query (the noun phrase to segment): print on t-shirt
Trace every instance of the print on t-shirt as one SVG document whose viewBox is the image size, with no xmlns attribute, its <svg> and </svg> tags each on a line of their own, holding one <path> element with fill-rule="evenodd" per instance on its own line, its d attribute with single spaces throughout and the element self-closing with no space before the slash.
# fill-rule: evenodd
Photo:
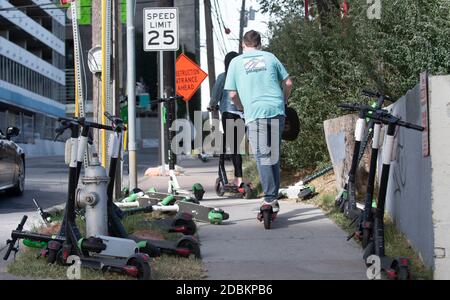
<svg viewBox="0 0 450 300">
<path fill-rule="evenodd" d="M 255 73 L 267 70 L 266 63 L 264 56 L 255 56 L 257 57 L 253 57 L 245 58 L 243 59 L 244 67 L 246 74 L 253 73 Z"/>
</svg>

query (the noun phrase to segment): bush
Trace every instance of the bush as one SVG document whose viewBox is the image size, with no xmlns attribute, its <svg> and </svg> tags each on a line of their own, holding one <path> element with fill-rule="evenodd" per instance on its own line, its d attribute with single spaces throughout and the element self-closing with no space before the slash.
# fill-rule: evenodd
<svg viewBox="0 0 450 300">
<path fill-rule="evenodd" d="M 382 16 L 380 20 L 368 20 L 366 1 L 354 0 L 349 2 L 350 6 L 349 17 L 342 19 L 339 15 L 331 18 L 325 34 L 318 17 L 314 17 L 311 21 L 305 22 L 304 17 L 300 12 L 294 11 L 271 23 L 271 37 L 268 49 L 280 58 L 294 79 L 294 89 L 290 102 L 292 107 L 297 110 L 301 119 L 302 129 L 300 138 L 295 142 L 282 145 L 282 164 L 284 168 L 296 170 L 329 162 L 329 158 L 323 130 L 323 121 L 344 114 L 336 108 L 338 103 L 369 101 L 360 96 L 362 88 L 383 92 L 397 99 L 418 83 L 420 73 L 426 70 L 435 75 L 450 73 L 450 39 L 448 39 L 450 28 L 450 1 L 424 0 L 382 1 Z M 276 14 L 284 4 L 282 0 L 272 12 Z M 270 11 L 271 7 L 265 7 Z"/>
</svg>

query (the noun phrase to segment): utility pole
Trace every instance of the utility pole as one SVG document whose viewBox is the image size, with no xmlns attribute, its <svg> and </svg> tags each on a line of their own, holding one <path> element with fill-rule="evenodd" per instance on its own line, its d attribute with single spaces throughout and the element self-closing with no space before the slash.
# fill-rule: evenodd
<svg viewBox="0 0 450 300">
<path fill-rule="evenodd" d="M 176 91 L 175 86 L 175 59 L 176 53 L 168 51 L 160 51 L 159 54 L 159 64 L 163 64 L 163 74 L 159 74 L 160 99 L 167 96 L 175 96 Z M 164 112 L 164 104 L 161 102 L 159 111 L 160 115 L 160 133 L 161 131 L 160 140 L 161 147 L 160 152 L 160 158 L 161 162 L 162 174 L 166 173 L 165 172 L 165 167 L 167 156 L 168 150 L 168 146 L 169 142 L 167 138 L 166 130 L 162 121 L 164 118 L 163 114 Z M 174 7 L 174 1 L 172 0 L 159 0 L 159 7 Z"/>
<path fill-rule="evenodd" d="M 213 25 L 211 11 L 211 0 L 204 0 L 205 18 L 206 35 L 207 51 L 208 68 L 209 78 L 210 90 L 211 93 L 216 81 L 215 66 L 214 40 L 213 39 Z"/>
<path fill-rule="evenodd" d="M 239 54 L 242 54 L 243 52 L 243 45 L 242 47 L 243 40 L 245 23 L 246 11 L 246 0 L 242 0 L 242 5 L 240 17 L 240 25 L 239 44 Z"/>
<path fill-rule="evenodd" d="M 101 1 L 92 1 L 92 47 L 93 48 L 101 45 Z M 101 80 L 100 74 L 93 76 L 93 118 L 94 122 L 99 123 L 101 119 L 98 114 L 100 105 L 100 100 L 101 90 L 100 86 Z M 100 138 L 97 129 L 94 135 L 94 143 L 96 150 L 100 153 L 101 149 L 100 144 Z"/>
<path fill-rule="evenodd" d="M 113 35 L 113 79 L 113 110 L 112 114 L 116 116 L 120 116 L 120 91 L 122 87 L 121 65 L 122 59 L 122 53 L 121 49 L 122 45 L 122 27 L 120 9 L 120 0 L 113 0 L 113 18 L 112 16 L 113 24 Z M 122 164 L 120 161 L 117 165 L 116 170 L 115 189 L 114 191 L 115 199 L 119 199 L 121 195 L 122 183 Z"/>
<path fill-rule="evenodd" d="M 127 81 L 128 103 L 128 116 L 129 122 L 128 126 L 129 142 L 129 186 L 130 190 L 137 188 L 137 158 L 136 151 L 137 153 L 136 132 L 136 82 L 135 59 L 135 28 L 134 21 L 135 1 L 126 1 L 127 17 Z"/>
</svg>

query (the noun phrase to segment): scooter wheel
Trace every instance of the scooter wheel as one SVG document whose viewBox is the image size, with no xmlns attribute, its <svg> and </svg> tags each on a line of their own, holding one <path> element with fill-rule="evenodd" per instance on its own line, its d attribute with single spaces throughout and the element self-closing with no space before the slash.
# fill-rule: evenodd
<svg viewBox="0 0 450 300">
<path fill-rule="evenodd" d="M 151 278 L 151 270 L 150 266 L 147 261 L 139 257 L 133 257 L 127 262 L 127 266 L 137 267 L 137 273 L 136 278 L 139 280 L 150 280 Z"/>
<path fill-rule="evenodd" d="M 147 242 L 145 246 L 145 247 L 139 249 L 140 252 L 146 254 L 150 257 L 159 257 L 161 256 L 161 252 L 159 248 Z"/>
<path fill-rule="evenodd" d="M 200 248 L 198 242 L 195 241 L 191 239 L 183 239 L 178 243 L 177 248 L 180 249 L 186 249 L 190 251 L 192 256 L 193 254 L 196 259 L 201 259 L 201 255 Z M 189 254 L 188 258 L 190 256 Z"/>
<path fill-rule="evenodd" d="M 181 226 L 185 227 L 185 231 L 182 233 L 185 235 L 193 235 L 197 232 L 197 228 L 196 223 L 192 220 L 178 219 L 174 222 L 174 226 L 177 227 L 181 227 Z"/>
<path fill-rule="evenodd" d="M 397 280 L 409 280 L 411 276 L 409 268 L 405 266 L 401 266 L 403 267 L 399 267 L 397 271 Z"/>
<path fill-rule="evenodd" d="M 374 254 L 375 252 L 375 244 L 372 242 L 370 242 L 364 249 L 363 254 L 363 258 L 366 265 L 366 267 L 370 267 L 371 265 L 372 264 L 368 263 L 368 258 Z"/>
<path fill-rule="evenodd" d="M 48 253 L 47 259 L 47 263 L 50 264 L 54 264 L 57 260 L 58 251 L 56 250 L 50 250 L 46 253 Z"/>
<path fill-rule="evenodd" d="M 248 200 L 248 199 L 252 199 L 253 193 L 252 189 L 251 189 L 250 185 L 246 184 L 244 184 L 244 198 Z"/>
<path fill-rule="evenodd" d="M 195 195 L 196 200 L 200 201 L 204 199 L 203 198 L 205 193 L 205 191 L 202 185 L 197 183 L 193 187 L 194 197 Z"/>
<path fill-rule="evenodd" d="M 262 212 L 263 219 L 264 221 L 264 227 L 266 230 L 270 230 L 271 229 L 272 217 L 272 213 L 270 211 L 266 210 Z"/>
<path fill-rule="evenodd" d="M 225 192 L 225 189 L 223 184 L 219 178 L 217 180 L 216 178 L 215 189 L 217 196 L 221 197 L 224 196 Z"/>
</svg>

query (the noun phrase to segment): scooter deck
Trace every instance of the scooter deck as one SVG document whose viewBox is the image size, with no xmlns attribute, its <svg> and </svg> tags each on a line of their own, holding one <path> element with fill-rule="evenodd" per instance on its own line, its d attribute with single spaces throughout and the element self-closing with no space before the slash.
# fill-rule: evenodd
<svg viewBox="0 0 450 300">
<path fill-rule="evenodd" d="M 210 223 L 211 221 L 209 217 L 209 216 L 211 212 L 216 210 L 216 208 L 208 207 L 206 206 L 193 203 L 185 202 L 182 201 L 177 203 L 180 212 L 190 213 L 194 218 L 196 220 L 202 222 Z M 228 220 L 229 218 L 229 214 L 224 212 L 223 211 L 223 215 L 222 219 L 224 220 Z"/>
<path fill-rule="evenodd" d="M 171 217 L 159 220 L 151 221 L 146 221 L 146 223 L 152 226 L 163 229 L 169 232 L 174 232 L 181 233 L 185 235 L 193 235 L 197 232 L 197 228 L 192 216 L 192 215 L 185 213 L 178 213 L 175 217 Z"/>
<path fill-rule="evenodd" d="M 189 197 L 184 196 L 180 195 L 174 195 L 166 193 L 151 193 L 149 192 L 145 194 L 147 196 L 154 199 L 159 199 L 159 201 L 161 201 L 165 199 L 170 196 L 173 196 L 175 201 L 182 201 Z"/>
<path fill-rule="evenodd" d="M 132 239 L 141 241 L 146 241 L 154 247 L 158 248 L 161 254 L 174 255 L 184 257 L 188 257 L 193 254 L 197 258 L 201 258 L 201 254 L 199 245 L 197 241 L 191 237 L 184 236 L 184 237 L 177 241 L 162 240 L 158 240 L 140 239 L 133 235 Z"/>
</svg>

